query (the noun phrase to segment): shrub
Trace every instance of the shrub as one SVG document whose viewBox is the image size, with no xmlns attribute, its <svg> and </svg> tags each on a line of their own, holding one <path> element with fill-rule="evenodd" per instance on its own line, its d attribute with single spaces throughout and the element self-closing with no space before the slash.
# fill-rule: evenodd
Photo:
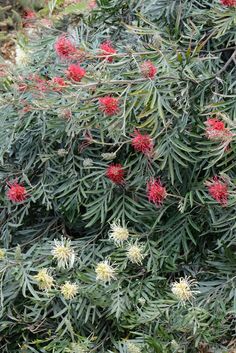
<svg viewBox="0 0 236 353">
<path fill-rule="evenodd" d="M 219 1 L 117 1 L 101 0 L 90 14 L 87 10 L 76 18 L 77 24 L 61 30 L 72 17 L 65 18 L 54 28 L 37 29 L 31 32 L 32 40 L 17 57 L 17 67 L 9 68 L 2 77 L 0 149 L 1 169 L 1 237 L 3 249 L 1 253 L 1 340 L 2 352 L 207 352 L 210 346 L 214 352 L 223 352 L 233 344 L 235 312 L 235 193 L 234 189 L 235 171 L 234 119 L 235 115 L 235 7 Z"/>
</svg>

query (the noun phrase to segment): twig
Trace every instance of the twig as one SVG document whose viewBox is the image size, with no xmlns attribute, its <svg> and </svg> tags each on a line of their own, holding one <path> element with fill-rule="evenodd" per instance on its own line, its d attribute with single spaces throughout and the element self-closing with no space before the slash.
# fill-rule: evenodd
<svg viewBox="0 0 236 353">
<path fill-rule="evenodd" d="M 236 48 L 233 53 L 226 63 L 225 64 L 221 69 L 221 71 L 220 69 L 216 75 L 217 76 L 218 76 L 226 70 L 229 65 L 234 59 L 236 56 Z"/>
</svg>

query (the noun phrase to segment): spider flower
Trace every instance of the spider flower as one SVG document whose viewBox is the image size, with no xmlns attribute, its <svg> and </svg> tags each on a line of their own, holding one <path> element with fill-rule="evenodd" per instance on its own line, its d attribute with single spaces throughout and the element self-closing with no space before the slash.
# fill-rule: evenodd
<svg viewBox="0 0 236 353">
<path fill-rule="evenodd" d="M 174 282 L 171 286 L 171 290 L 172 292 L 179 301 L 184 302 L 189 301 L 193 298 L 195 294 L 200 293 L 192 288 L 192 287 L 196 287 L 197 283 L 195 280 L 188 278 L 190 277 L 186 277 L 184 278 L 180 278 L 179 281 Z"/>
<path fill-rule="evenodd" d="M 36 281 L 38 285 L 39 289 L 46 291 L 50 290 L 53 286 L 54 284 L 54 280 L 52 276 L 48 274 L 48 269 L 44 268 L 40 270 L 39 270 L 37 274 L 37 275 L 34 276 L 34 278 Z"/>
<path fill-rule="evenodd" d="M 53 257 L 57 262 L 58 268 L 63 269 L 70 269 L 73 267 L 75 260 L 75 254 L 74 250 L 71 246 L 71 241 L 62 237 L 61 240 L 54 240 L 54 245 L 50 253 L 54 256 Z"/>
<path fill-rule="evenodd" d="M 64 284 L 60 287 L 60 291 L 62 295 L 63 295 L 66 300 L 70 300 L 74 299 L 74 298 L 78 293 L 78 285 L 75 283 L 71 283 L 70 281 L 66 281 L 65 284 Z"/>
<path fill-rule="evenodd" d="M 99 281 L 106 283 L 110 283 L 112 279 L 116 279 L 114 266 L 113 268 L 107 260 L 100 262 L 97 265 L 95 270 L 96 274 L 96 280 Z"/>
<path fill-rule="evenodd" d="M 127 250 L 127 256 L 128 258 L 132 263 L 141 265 L 143 260 L 145 256 L 143 253 L 143 247 L 138 245 L 139 244 L 130 244 Z"/>
<path fill-rule="evenodd" d="M 127 228 L 120 225 L 120 221 L 115 221 L 111 224 L 111 228 L 109 234 L 110 239 L 111 239 L 116 243 L 114 244 L 120 245 L 124 243 L 128 238 L 129 236 L 129 232 Z"/>
</svg>

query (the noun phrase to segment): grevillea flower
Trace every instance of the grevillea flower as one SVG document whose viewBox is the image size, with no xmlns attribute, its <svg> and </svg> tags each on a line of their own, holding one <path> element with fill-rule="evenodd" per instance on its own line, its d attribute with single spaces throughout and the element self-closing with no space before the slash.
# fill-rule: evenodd
<svg viewBox="0 0 236 353">
<path fill-rule="evenodd" d="M 47 291 L 51 289 L 52 288 L 54 284 L 54 280 L 52 276 L 48 274 L 48 269 L 44 268 L 40 270 L 39 270 L 37 275 L 34 276 L 34 278 L 37 282 L 40 289 L 43 290 Z"/>
<path fill-rule="evenodd" d="M 22 48 L 18 45 L 16 47 L 16 54 L 15 59 L 16 65 L 20 67 L 24 67 L 28 65 L 30 62 L 30 57 L 28 53 Z"/>
<path fill-rule="evenodd" d="M 143 253 L 143 247 L 138 245 L 139 244 L 132 244 L 128 247 L 127 252 L 127 256 L 129 260 L 133 263 L 138 264 L 142 264 L 142 260 L 144 259 L 145 255 Z"/>
<path fill-rule="evenodd" d="M 63 78 L 59 77 L 54 77 L 51 81 L 50 83 L 52 87 L 53 91 L 60 92 L 61 92 L 63 88 L 67 86 Z"/>
<path fill-rule="evenodd" d="M 66 269 L 70 269 L 73 267 L 75 259 L 75 254 L 74 250 L 71 246 L 71 241 L 62 237 L 61 240 L 54 240 L 54 245 L 50 253 L 54 256 L 53 257 L 57 262 L 58 268 Z"/>
<path fill-rule="evenodd" d="M 161 180 L 152 179 L 148 181 L 147 186 L 147 195 L 150 202 L 152 202 L 157 205 L 161 205 L 167 196 L 166 188 L 164 187 L 160 181 Z"/>
<path fill-rule="evenodd" d="M 96 274 L 96 279 L 97 281 L 101 281 L 105 283 L 107 282 L 110 283 L 112 279 L 114 279 L 116 278 L 115 274 L 115 270 L 114 267 L 111 266 L 107 260 L 100 262 L 97 265 L 95 270 Z"/>
<path fill-rule="evenodd" d="M 127 352 L 130 353 L 141 353 L 141 349 L 136 345 L 130 342 L 128 343 L 127 344 Z"/>
<path fill-rule="evenodd" d="M 27 197 L 27 193 L 26 188 L 15 181 L 16 182 L 10 183 L 8 183 L 9 190 L 8 188 L 7 193 L 7 198 L 11 201 L 16 203 L 24 201 Z"/>
<path fill-rule="evenodd" d="M 97 5 L 96 0 L 90 0 L 88 4 L 89 9 L 91 9 L 91 10 L 95 8 L 96 8 Z"/>
<path fill-rule="evenodd" d="M 210 180 L 205 183 L 208 189 L 208 191 L 212 198 L 214 198 L 217 202 L 223 206 L 225 206 L 227 205 L 229 193 L 228 192 L 228 185 L 225 180 L 218 178 L 220 177 L 215 176 Z"/>
<path fill-rule="evenodd" d="M 109 161 L 114 160 L 116 157 L 116 152 L 113 152 L 109 153 L 102 153 L 101 156 L 104 160 Z"/>
<path fill-rule="evenodd" d="M 61 35 L 57 40 L 55 44 L 55 50 L 58 56 L 62 59 L 68 59 L 73 57 L 76 52 L 76 48 L 72 42 L 64 35 Z"/>
<path fill-rule="evenodd" d="M 84 168 L 88 168 L 92 167 L 94 163 L 92 159 L 90 158 L 85 158 L 83 161 L 83 166 Z"/>
<path fill-rule="evenodd" d="M 0 248 L 0 260 L 4 260 L 6 253 L 5 255 L 5 250 Z"/>
<path fill-rule="evenodd" d="M 129 236 L 129 232 L 127 228 L 120 225 L 120 221 L 118 220 L 119 221 L 115 221 L 111 224 L 111 228 L 109 234 L 110 239 L 112 239 L 115 243 L 115 244 L 119 245 L 123 244 L 123 242 L 127 240 Z"/>
<path fill-rule="evenodd" d="M 150 60 L 146 61 L 141 65 L 141 72 L 144 77 L 147 78 L 153 79 L 156 75 L 157 71 L 157 69 L 154 65 Z"/>
<path fill-rule="evenodd" d="M 36 18 L 36 14 L 35 11 L 34 11 L 30 9 L 25 9 L 23 13 L 23 17 L 26 19 L 32 19 Z"/>
<path fill-rule="evenodd" d="M 215 141 L 222 141 L 222 142 L 226 141 L 229 143 L 231 140 L 233 135 L 231 131 L 227 128 L 225 126 L 224 122 L 220 120 L 217 118 L 208 118 L 206 122 L 205 121 L 206 129 L 206 135 L 208 139 Z"/>
<path fill-rule="evenodd" d="M 236 0 L 220 0 L 222 5 L 230 7 L 232 7 L 236 6 Z"/>
<path fill-rule="evenodd" d="M 65 284 L 60 287 L 60 291 L 62 295 L 63 295 L 66 300 L 71 300 L 77 295 L 78 291 L 78 285 L 76 283 L 72 283 L 68 281 L 66 281 Z"/>
<path fill-rule="evenodd" d="M 113 60 L 113 56 L 110 55 L 115 54 L 116 54 L 117 51 L 116 50 L 112 45 L 111 41 L 107 41 L 103 42 L 100 46 L 101 51 L 102 49 L 102 56 L 105 57 L 108 62 L 112 62 Z"/>
<path fill-rule="evenodd" d="M 144 154 L 147 156 L 150 156 L 153 152 L 153 141 L 149 135 L 147 134 L 142 134 L 137 130 L 136 129 L 133 135 L 131 143 L 135 150 Z"/>
<path fill-rule="evenodd" d="M 190 287 L 198 285 L 196 281 L 192 279 L 192 280 L 187 277 L 185 278 L 180 278 L 178 282 L 176 282 L 172 283 L 171 288 L 172 293 L 175 295 L 178 300 L 184 302 L 188 301 L 193 298 L 195 294 L 199 293 L 199 291 L 194 290 Z"/>
<path fill-rule="evenodd" d="M 85 69 L 80 66 L 81 65 L 76 64 L 72 64 L 68 67 L 67 72 L 67 77 L 72 80 L 78 82 L 80 82 L 85 75 L 86 73 Z"/>
<path fill-rule="evenodd" d="M 124 175 L 125 173 L 122 165 L 120 164 L 112 164 L 110 165 L 109 165 L 106 171 L 106 177 L 110 179 L 113 183 L 118 184 L 123 184 L 124 182 Z"/>
<path fill-rule="evenodd" d="M 104 96 L 106 97 L 99 98 L 100 110 L 104 113 L 109 116 L 112 116 L 118 113 L 119 111 L 119 100 L 116 98 L 109 96 Z"/>
<path fill-rule="evenodd" d="M 35 11 L 34 11 L 30 9 L 25 9 L 23 13 L 23 18 L 24 18 L 23 22 L 23 26 L 26 27 L 32 27 L 32 25 L 37 16 Z"/>
</svg>

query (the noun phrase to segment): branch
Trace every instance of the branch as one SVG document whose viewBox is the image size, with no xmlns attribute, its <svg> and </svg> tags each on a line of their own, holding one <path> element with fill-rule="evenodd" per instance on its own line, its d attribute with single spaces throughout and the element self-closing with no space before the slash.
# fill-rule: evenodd
<svg viewBox="0 0 236 353">
<path fill-rule="evenodd" d="M 225 64 L 221 69 L 221 71 L 220 69 L 216 75 L 217 76 L 218 76 L 224 72 L 232 61 L 235 59 L 236 55 L 236 48 L 233 53 L 226 63 Z"/>
</svg>

